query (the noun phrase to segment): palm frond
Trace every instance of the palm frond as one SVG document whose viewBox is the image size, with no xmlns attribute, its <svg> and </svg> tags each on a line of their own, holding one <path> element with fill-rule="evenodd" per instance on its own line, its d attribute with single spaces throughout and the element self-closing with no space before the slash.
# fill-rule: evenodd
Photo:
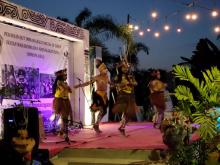
<svg viewBox="0 0 220 165">
<path fill-rule="evenodd" d="M 216 119 L 219 115 L 215 109 L 213 108 L 219 106 L 220 106 L 220 85 L 219 81 L 220 77 L 220 71 L 216 68 L 218 67 L 214 67 L 209 70 L 208 69 L 202 72 L 203 77 L 203 81 L 200 81 L 192 75 L 190 70 L 189 67 L 185 66 L 176 66 L 175 65 L 173 74 L 181 80 L 187 81 L 191 83 L 196 88 L 199 93 L 200 96 L 195 100 L 194 101 L 193 95 L 190 90 L 191 89 L 186 86 L 180 85 L 175 89 L 175 93 L 174 94 L 180 103 L 184 102 L 190 104 L 185 107 L 181 106 L 183 110 L 187 109 L 187 112 L 190 105 L 194 107 L 196 112 L 192 114 L 193 120 L 195 123 L 200 125 L 199 130 L 200 134 L 203 139 L 208 140 L 213 139 L 217 134 Z"/>
<path fill-rule="evenodd" d="M 109 40 L 107 39 L 117 38 L 121 40 L 125 43 L 132 43 L 133 41 L 133 39 L 131 33 L 127 27 L 127 25 L 118 25 L 111 17 L 107 15 L 108 16 L 98 16 L 94 17 L 84 25 L 84 28 L 89 30 L 90 31 L 90 35 L 93 36 L 99 37 L 104 41 Z"/>
<path fill-rule="evenodd" d="M 133 54 L 137 55 L 138 52 L 143 51 L 147 54 L 149 54 L 149 48 L 144 44 L 140 42 L 137 42 L 133 43 L 130 47 L 129 54 Z"/>
<path fill-rule="evenodd" d="M 90 18 L 91 14 L 92 15 L 91 11 L 87 8 L 84 8 L 79 14 L 79 15 L 75 17 L 75 21 L 74 21 L 77 26 L 82 27 L 83 27 L 83 23 L 89 18 Z"/>
<path fill-rule="evenodd" d="M 201 81 L 201 84 L 199 80 L 200 79 L 195 78 L 192 74 L 189 68 L 190 67 L 184 66 L 182 66 L 176 65 L 173 70 L 175 71 L 173 72 L 175 76 L 176 77 L 180 79 L 181 80 L 187 81 L 194 85 L 196 89 L 197 89 L 199 93 L 202 98 L 208 99 L 209 95 L 208 96 L 209 91 L 207 87 L 207 83 L 205 86 L 204 84 L 205 83 Z M 207 76 L 207 81 L 208 83 L 209 78 Z"/>
<path fill-rule="evenodd" d="M 181 86 L 181 85 L 177 87 L 174 91 L 175 92 L 174 94 L 177 99 L 177 100 L 182 101 L 188 101 L 188 104 L 189 102 L 192 106 L 196 107 L 198 106 L 198 102 L 194 100 L 193 95 L 190 90 L 190 88 L 183 86 Z"/>
<path fill-rule="evenodd" d="M 196 113 L 192 115 L 194 117 L 193 121 L 195 121 L 193 122 L 200 125 L 199 130 L 201 137 L 206 140 L 213 139 L 213 137 L 217 135 L 216 123 L 214 122 L 210 116 L 206 116 L 205 114 L 200 113 Z"/>
</svg>

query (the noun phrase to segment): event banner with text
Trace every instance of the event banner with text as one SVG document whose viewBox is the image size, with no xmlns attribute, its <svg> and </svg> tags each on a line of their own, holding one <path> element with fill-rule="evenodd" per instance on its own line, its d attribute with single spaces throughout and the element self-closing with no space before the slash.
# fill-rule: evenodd
<svg viewBox="0 0 220 165">
<path fill-rule="evenodd" d="M 16 27 L 0 23 L 1 28 L 0 29 L 0 57 L 1 65 L 5 64 L 17 66 L 21 66 L 35 68 L 39 68 L 39 73 L 54 73 L 54 71 L 67 67 L 67 62 L 69 51 L 69 42 L 65 40 L 53 37 L 47 35 Z"/>
<path fill-rule="evenodd" d="M 68 69 L 68 58 L 70 54 L 69 49 L 69 41 L 53 37 L 48 35 L 30 31 L 30 30 L 20 28 L 0 23 L 1 28 L 0 29 L 0 82 L 4 87 L 4 98 L 17 100 L 22 99 L 30 99 L 49 98 L 53 97 L 52 92 L 52 85 L 55 79 L 54 74 L 55 71 L 66 68 Z"/>
</svg>

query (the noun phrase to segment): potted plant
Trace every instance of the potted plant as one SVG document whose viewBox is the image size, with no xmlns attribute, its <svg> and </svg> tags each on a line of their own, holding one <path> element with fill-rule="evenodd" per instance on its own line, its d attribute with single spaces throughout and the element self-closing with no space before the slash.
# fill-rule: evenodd
<svg viewBox="0 0 220 165">
<path fill-rule="evenodd" d="M 199 141 L 204 142 L 205 146 L 202 147 L 202 150 L 209 151 L 206 149 L 216 148 L 218 141 L 216 141 L 216 137 L 218 137 L 219 133 L 217 129 L 217 118 L 220 114 L 215 108 L 220 106 L 220 71 L 215 67 L 211 68 L 210 70 L 206 70 L 201 72 L 203 76 L 203 80 L 199 80 L 199 79 L 193 76 L 188 66 L 184 66 L 176 65 L 173 69 L 173 73 L 175 77 L 182 81 L 186 82 L 194 87 L 197 93 L 197 97 L 194 96 L 190 88 L 186 85 L 179 85 L 175 88 L 174 92 L 174 96 L 175 96 L 178 102 L 178 106 L 176 108 L 177 111 L 183 112 L 190 121 L 191 119 L 193 123 L 198 125 L 198 130 L 201 140 Z M 190 152 L 185 148 L 187 147 L 189 148 L 187 144 L 181 141 L 179 143 L 179 148 L 176 148 L 176 151 L 181 151 L 179 150 Z M 185 128 L 181 124 L 180 127 L 176 127 L 176 129 L 172 127 L 173 131 L 166 130 L 164 133 L 164 137 L 170 131 L 170 136 L 176 131 L 180 128 Z M 184 139 L 184 134 L 179 132 L 179 136 L 182 136 Z M 202 158 L 203 162 L 199 162 L 204 164 L 204 158 Z M 184 156 L 184 153 L 178 155 Z M 194 146 L 192 149 L 196 149 Z"/>
</svg>

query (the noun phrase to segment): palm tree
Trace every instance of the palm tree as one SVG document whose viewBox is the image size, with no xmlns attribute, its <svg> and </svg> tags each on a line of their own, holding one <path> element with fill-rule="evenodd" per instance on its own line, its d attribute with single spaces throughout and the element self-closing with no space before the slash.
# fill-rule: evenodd
<svg viewBox="0 0 220 165">
<path fill-rule="evenodd" d="M 137 56 L 140 51 L 142 51 L 146 53 L 147 54 L 149 54 L 149 48 L 147 46 L 140 42 L 131 42 L 128 47 L 127 54 L 127 59 L 129 63 L 130 63 L 136 68 L 138 63 L 138 59 Z"/>
<path fill-rule="evenodd" d="M 148 54 L 148 47 L 142 43 L 135 43 L 133 40 L 132 34 L 127 25 L 121 25 L 117 23 L 109 16 L 100 16 L 100 15 L 92 17 L 92 13 L 88 8 L 84 8 L 75 19 L 74 22 L 75 25 L 83 28 L 89 30 L 90 34 L 90 46 L 101 46 L 106 51 L 103 51 L 103 60 L 107 62 L 112 62 L 114 63 L 117 58 L 112 56 L 112 60 L 109 60 L 111 58 L 111 54 L 107 51 L 106 47 L 103 42 L 105 41 L 113 38 L 120 39 L 123 43 L 128 45 L 127 53 L 128 57 L 133 58 L 130 62 L 134 64 L 135 66 L 139 63 L 138 62 L 136 55 L 142 50 Z M 106 57 L 108 60 L 105 59 Z"/>
<path fill-rule="evenodd" d="M 89 30 L 90 34 L 90 44 L 94 46 L 93 44 L 96 44 L 98 40 L 105 41 L 114 37 L 121 39 L 123 40 L 121 41 L 131 41 L 132 39 L 132 37 L 127 28 L 124 28 L 126 27 L 122 25 L 118 25 L 109 15 L 103 16 L 100 15 L 92 17 L 92 13 L 88 8 L 84 8 L 75 19 L 74 22 L 75 25 L 83 28 Z"/>
<path fill-rule="evenodd" d="M 202 39 L 200 39 L 196 47 L 196 50 L 192 52 L 195 54 L 189 59 L 184 57 L 180 57 L 186 62 L 183 64 L 187 64 L 190 65 L 192 72 L 195 76 L 199 77 L 203 76 L 201 74 L 201 71 L 203 71 L 207 69 L 209 69 L 214 66 L 218 67 L 220 70 L 220 63 L 219 65 L 220 57 L 220 51 L 216 45 L 208 39 L 206 38 Z"/>
</svg>

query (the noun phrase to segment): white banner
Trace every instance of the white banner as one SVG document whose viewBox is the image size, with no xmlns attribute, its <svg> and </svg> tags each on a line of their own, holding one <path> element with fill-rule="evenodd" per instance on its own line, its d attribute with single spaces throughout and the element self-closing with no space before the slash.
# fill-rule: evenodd
<svg viewBox="0 0 220 165">
<path fill-rule="evenodd" d="M 39 72 L 42 73 L 52 74 L 56 71 L 63 68 L 67 67 L 67 61 L 68 63 L 67 57 L 69 53 L 69 41 L 64 40 L 49 36 L 45 34 L 41 34 L 37 32 L 33 32 L 29 30 L 23 29 L 0 23 L 1 28 L 0 29 L 0 65 L 5 64 L 17 66 L 22 66 L 26 67 L 39 68 Z"/>
<path fill-rule="evenodd" d="M 68 55 L 70 55 L 69 46 L 70 42 L 66 40 L 53 37 L 48 35 L 35 32 L 10 25 L 0 23 L 0 89 L 4 97 L 0 98 L 0 105 L 14 105 L 16 102 L 16 100 L 23 100 L 24 105 L 35 106 L 37 107 L 40 106 L 39 110 L 51 112 L 53 95 L 52 94 L 52 86 L 54 82 L 54 72 L 64 68 L 68 68 Z M 2 137 L 2 127 L 1 114 L 4 110 L 0 108 L 0 140 Z M 29 100 L 35 100 L 39 104 L 35 105 Z M 1 85 L 4 85 L 4 91 L 3 89 Z M 49 120 L 48 117 L 45 118 Z"/>
</svg>

